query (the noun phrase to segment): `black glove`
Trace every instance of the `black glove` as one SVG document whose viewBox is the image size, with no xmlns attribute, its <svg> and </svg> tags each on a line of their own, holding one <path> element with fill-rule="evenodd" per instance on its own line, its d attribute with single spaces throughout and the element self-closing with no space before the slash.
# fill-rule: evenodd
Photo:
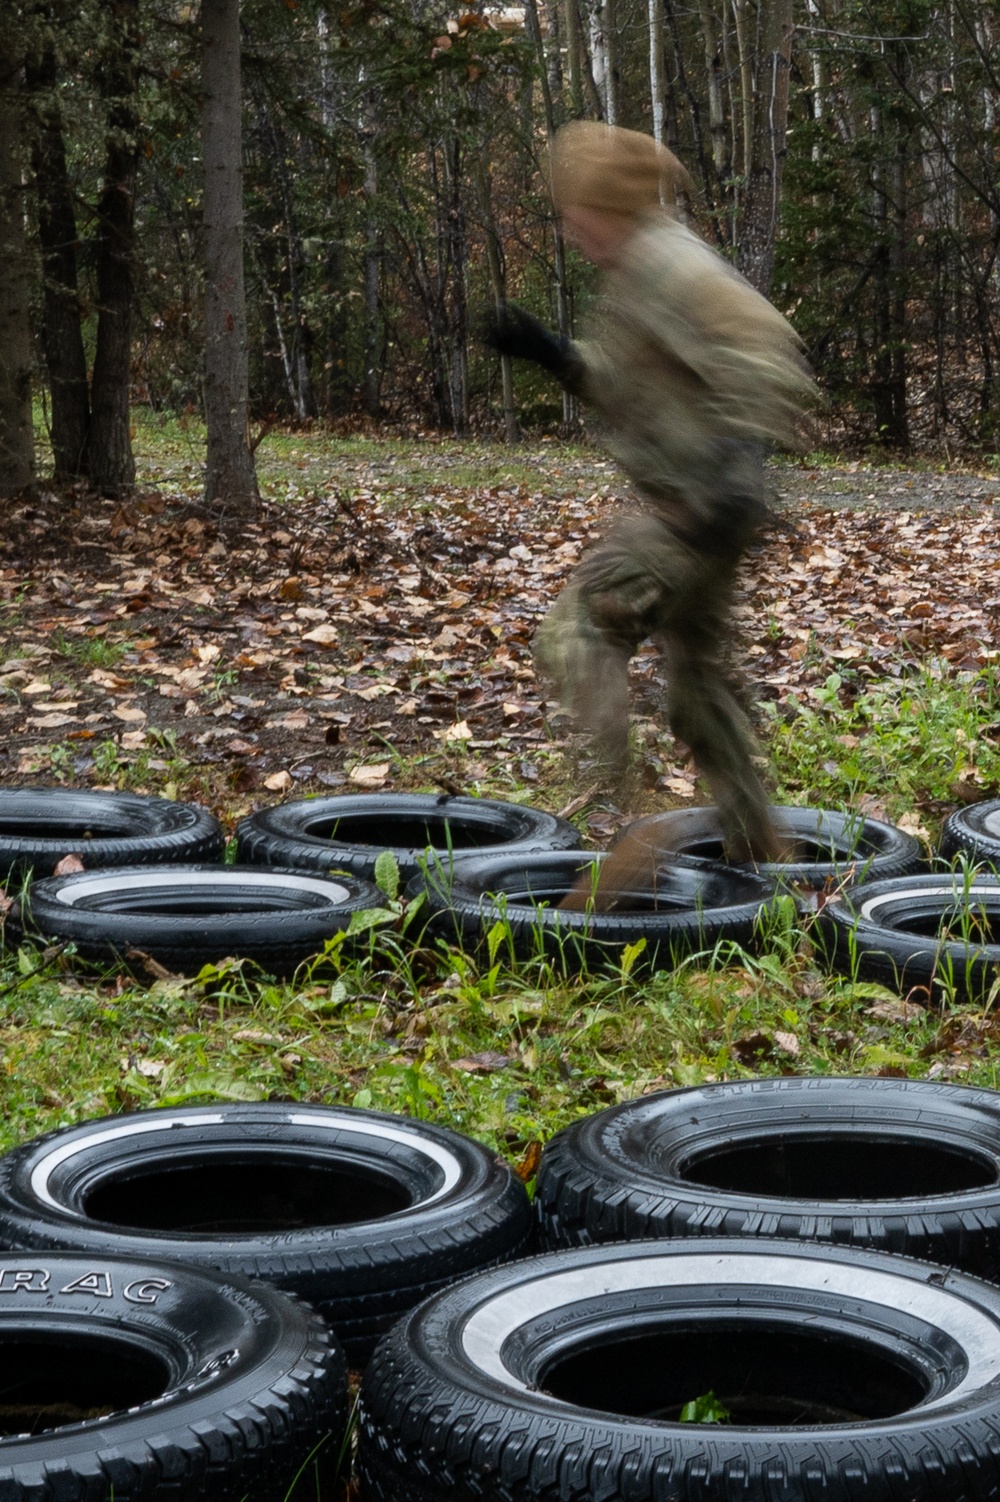
<svg viewBox="0 0 1000 1502">
<path fill-rule="evenodd" d="M 567 338 L 551 332 L 533 315 L 515 304 L 503 303 L 486 315 L 483 327 L 483 342 L 501 354 L 535 362 L 554 375 L 570 392 L 577 393 L 582 383 L 584 368 L 572 342 Z"/>
</svg>

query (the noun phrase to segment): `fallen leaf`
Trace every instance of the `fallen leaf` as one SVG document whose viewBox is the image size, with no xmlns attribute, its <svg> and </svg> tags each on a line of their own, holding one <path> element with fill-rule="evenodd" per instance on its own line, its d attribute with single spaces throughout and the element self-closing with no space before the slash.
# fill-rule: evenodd
<svg viewBox="0 0 1000 1502">
<path fill-rule="evenodd" d="M 70 875 L 82 872 L 86 869 L 81 857 L 73 852 L 61 858 L 53 869 L 52 876 L 57 877 Z"/>
<path fill-rule="evenodd" d="M 897 826 L 905 832 L 924 841 L 929 845 L 932 843 L 930 832 L 922 822 L 919 815 L 912 811 L 906 811 L 896 819 Z"/>
<path fill-rule="evenodd" d="M 434 732 L 434 737 L 446 743 L 462 742 L 471 740 L 473 734 L 466 720 L 462 720 L 440 731 Z"/>
<path fill-rule="evenodd" d="M 335 627 L 328 624 L 324 624 L 316 627 L 312 630 L 303 634 L 301 640 L 311 642 L 329 648 L 336 646 L 339 641 L 339 634 Z"/>
<path fill-rule="evenodd" d="M 536 1140 L 529 1142 L 521 1159 L 515 1166 L 514 1171 L 522 1183 L 528 1183 L 535 1177 L 542 1155 L 542 1143 Z"/>
<path fill-rule="evenodd" d="M 487 1050 L 464 1057 L 453 1062 L 453 1068 L 472 1074 L 486 1074 L 505 1069 L 512 1061 L 510 1056 L 491 1050 Z"/>
<path fill-rule="evenodd" d="M 280 792 L 288 791 L 293 785 L 293 780 L 288 770 L 283 770 L 264 779 L 263 785 L 271 791 Z"/>
<path fill-rule="evenodd" d="M 864 1012 L 868 1016 L 894 1024 L 926 1017 L 926 1007 L 901 999 L 888 999 L 876 1002 Z"/>
<path fill-rule="evenodd" d="M 358 785 L 368 787 L 375 786 L 385 781 L 390 769 L 390 763 L 380 763 L 376 764 L 358 764 L 348 774 L 349 780 Z"/>
</svg>

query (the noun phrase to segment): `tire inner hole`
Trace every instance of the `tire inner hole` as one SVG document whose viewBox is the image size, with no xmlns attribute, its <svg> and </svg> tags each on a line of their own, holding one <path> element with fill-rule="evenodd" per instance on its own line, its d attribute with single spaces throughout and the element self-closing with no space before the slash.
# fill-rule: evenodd
<svg viewBox="0 0 1000 1502">
<path fill-rule="evenodd" d="M 728 1413 L 730 1424 L 761 1426 L 828 1425 L 888 1418 L 912 1409 L 930 1389 L 920 1370 L 906 1367 L 870 1342 L 851 1340 L 829 1330 L 801 1332 L 764 1320 L 713 1321 L 696 1325 L 647 1331 L 626 1338 L 605 1340 L 575 1351 L 547 1368 L 537 1384 L 552 1396 L 571 1404 L 630 1417 L 677 1422 L 686 1405 L 710 1393 Z"/>
<path fill-rule="evenodd" d="M 787 859 L 797 863 L 837 863 L 849 860 L 866 860 L 876 853 L 866 840 L 860 839 L 854 844 L 849 845 L 798 836 L 790 847 Z M 707 836 L 681 841 L 678 853 L 723 862 L 727 860 L 724 844 L 720 837 Z"/>
<path fill-rule="evenodd" d="M 375 1221 L 408 1208 L 414 1201 L 403 1185 L 377 1173 L 338 1164 L 303 1163 L 283 1155 L 275 1159 L 262 1154 L 255 1158 L 235 1159 L 216 1154 L 196 1163 L 164 1164 L 145 1171 L 127 1170 L 91 1186 L 82 1196 L 82 1211 L 90 1218 L 123 1227 L 207 1235 L 261 1234 Z"/>
<path fill-rule="evenodd" d="M 414 816 L 361 814 L 341 816 L 335 819 L 318 818 L 303 825 L 304 833 L 312 838 L 332 841 L 342 844 L 356 844 L 387 848 L 425 849 L 432 848 L 440 851 L 478 849 L 509 842 L 519 834 L 501 821 L 449 819 L 443 815 L 438 819 L 430 815 Z"/>
<path fill-rule="evenodd" d="M 651 912 L 681 912 L 690 913 L 694 910 L 691 903 L 653 892 L 623 892 L 615 892 L 614 902 L 603 911 L 636 913 Z M 494 900 L 504 900 L 509 904 L 530 907 L 557 907 L 562 900 L 575 886 L 574 880 L 568 878 L 563 882 L 534 887 L 529 890 L 488 893 Z"/>
<path fill-rule="evenodd" d="M 66 840 L 73 839 L 86 840 L 97 839 L 134 838 L 137 832 L 134 825 L 128 828 L 102 823 L 98 820 L 74 819 L 70 817 L 54 819 L 33 818 L 0 818 L 0 835 L 11 838 Z"/>
<path fill-rule="evenodd" d="M 750 1138 L 687 1158 L 680 1175 L 692 1183 L 732 1193 L 812 1201 L 883 1201 L 963 1193 L 998 1183 L 995 1164 L 973 1152 L 953 1149 L 925 1138 L 907 1138 L 894 1133 L 883 1137 L 850 1132 L 821 1132 L 797 1135 L 786 1132 L 779 1136 Z"/>
<path fill-rule="evenodd" d="M 886 915 L 886 925 L 898 931 L 942 941 L 976 946 L 1000 944 L 1000 910 L 994 911 L 985 910 L 974 902 L 967 907 L 955 907 L 923 914 Z"/>
<path fill-rule="evenodd" d="M 4 1372 L 0 1390 L 0 1436 L 42 1433 L 65 1425 L 93 1419 L 155 1399 L 170 1387 L 169 1367 L 150 1353 L 119 1340 L 102 1340 L 62 1329 L 51 1338 L 5 1332 L 0 1339 L 0 1363 Z"/>
<path fill-rule="evenodd" d="M 242 888 L 232 887 L 220 881 L 214 885 L 185 888 L 179 885 L 155 887 L 152 872 L 148 887 L 131 889 L 121 886 L 90 894 L 83 887 L 70 906 L 79 911 L 163 917 L 221 917 L 231 915 L 329 910 L 335 903 L 345 901 L 351 896 L 347 888 L 331 884 L 325 894 L 302 887 L 281 888 L 249 883 Z"/>
</svg>

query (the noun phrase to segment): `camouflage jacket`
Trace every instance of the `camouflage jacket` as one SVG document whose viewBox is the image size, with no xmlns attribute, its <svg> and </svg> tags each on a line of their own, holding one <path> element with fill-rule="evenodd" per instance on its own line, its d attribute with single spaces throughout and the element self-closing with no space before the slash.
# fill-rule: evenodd
<svg viewBox="0 0 1000 1502">
<path fill-rule="evenodd" d="M 609 446 L 644 499 L 682 532 L 712 516 L 721 492 L 764 498 L 760 458 L 764 445 L 798 446 L 798 422 L 815 394 L 798 337 L 782 315 L 704 241 L 674 217 L 653 210 L 629 240 L 620 266 L 605 275 L 600 304 L 591 327 L 572 350 L 583 366 L 578 391 L 607 422 Z"/>
</svg>

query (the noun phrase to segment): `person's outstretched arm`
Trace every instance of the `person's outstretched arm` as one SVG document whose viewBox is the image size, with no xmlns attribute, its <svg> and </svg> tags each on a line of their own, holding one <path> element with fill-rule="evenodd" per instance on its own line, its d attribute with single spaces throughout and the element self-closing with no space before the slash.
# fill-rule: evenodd
<svg viewBox="0 0 1000 1502">
<path fill-rule="evenodd" d="M 586 369 L 573 341 L 549 330 L 535 316 L 513 303 L 501 303 L 486 315 L 483 328 L 483 342 L 500 354 L 533 362 L 553 374 L 568 391 L 575 395 L 580 395 Z"/>
</svg>

